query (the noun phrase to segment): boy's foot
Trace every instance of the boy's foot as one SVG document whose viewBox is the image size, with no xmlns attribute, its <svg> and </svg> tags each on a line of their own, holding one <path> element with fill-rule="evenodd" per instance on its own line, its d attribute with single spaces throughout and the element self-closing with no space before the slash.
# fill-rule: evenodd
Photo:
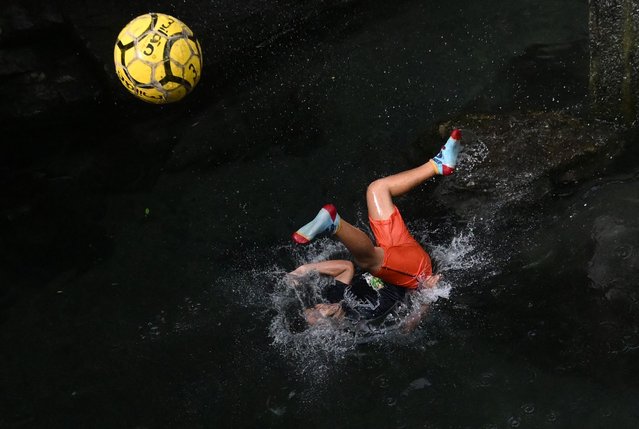
<svg viewBox="0 0 639 429">
<path fill-rule="evenodd" d="M 461 146 L 462 132 L 458 129 L 454 129 L 451 134 L 451 136 L 435 157 L 431 159 L 437 170 L 438 174 L 443 175 L 449 175 L 453 173 L 456 165 L 457 159 Z"/>
<path fill-rule="evenodd" d="M 292 237 L 295 242 L 299 244 L 308 244 L 319 234 L 326 232 L 333 234 L 339 230 L 341 220 L 334 205 L 332 204 L 325 204 L 313 220 L 292 234 Z"/>
</svg>

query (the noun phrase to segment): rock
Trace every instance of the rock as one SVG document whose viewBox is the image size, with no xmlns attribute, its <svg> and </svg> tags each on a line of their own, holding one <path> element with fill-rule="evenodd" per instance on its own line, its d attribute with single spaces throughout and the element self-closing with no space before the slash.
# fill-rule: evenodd
<svg viewBox="0 0 639 429">
<path fill-rule="evenodd" d="M 639 9 L 635 1 L 608 0 L 593 0 L 589 2 L 590 16 L 589 24 L 590 36 L 590 90 L 593 110 L 603 119 L 612 120 L 618 120 L 627 124 L 639 125 L 639 51 Z"/>
<path fill-rule="evenodd" d="M 504 207 L 532 201 L 549 193 L 553 185 L 564 180 L 578 181 L 593 174 L 598 169 L 605 168 L 606 161 L 623 147 L 624 142 L 613 125 L 597 122 L 587 122 L 565 114 L 548 112 L 544 113 L 502 115 L 488 115 L 470 114 L 439 124 L 415 142 L 418 159 L 424 159 L 426 153 L 433 153 L 452 128 L 462 128 L 464 148 L 453 180 L 442 181 L 435 192 L 435 197 L 445 204 L 455 206 L 461 191 L 468 196 L 463 207 L 456 207 L 464 217 L 488 215 Z"/>
</svg>

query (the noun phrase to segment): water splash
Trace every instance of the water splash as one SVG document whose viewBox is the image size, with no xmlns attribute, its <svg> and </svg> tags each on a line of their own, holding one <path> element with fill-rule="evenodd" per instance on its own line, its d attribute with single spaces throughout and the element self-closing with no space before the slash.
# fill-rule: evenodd
<svg viewBox="0 0 639 429">
<path fill-rule="evenodd" d="M 272 344 L 283 354 L 292 359 L 296 364 L 296 369 L 302 374 L 306 374 L 316 378 L 326 375 L 333 366 L 346 356 L 348 351 L 355 348 L 353 335 L 342 328 L 341 323 L 334 321 L 307 327 L 303 315 L 303 310 L 321 301 L 321 290 L 328 285 L 329 280 L 321 277 L 315 273 L 310 273 L 292 284 L 286 276 L 280 277 L 276 282 L 274 291 L 271 295 L 270 305 L 275 314 L 269 325 L 269 334 L 272 339 Z"/>
<path fill-rule="evenodd" d="M 441 272 L 463 271 L 474 270 L 485 266 L 489 261 L 490 257 L 486 251 L 479 250 L 474 232 L 471 228 L 460 232 L 451 238 L 450 243 L 441 245 L 435 245 L 431 247 L 431 255 L 436 262 Z"/>
<path fill-rule="evenodd" d="M 458 231 L 453 230 L 449 242 L 428 246 L 432 258 L 443 278 L 435 288 L 420 288 L 409 294 L 406 301 L 380 325 L 372 326 L 361 323 L 355 326 L 346 322 L 333 321 L 320 325 L 307 327 L 303 318 L 303 310 L 322 301 L 322 289 L 330 283 L 330 279 L 311 273 L 296 281 L 294 286 L 281 267 L 273 267 L 266 271 L 258 269 L 254 275 L 273 284 L 270 299 L 266 304 L 273 315 L 268 329 L 273 345 L 294 364 L 299 373 L 321 378 L 336 370 L 346 359 L 357 354 L 357 349 L 364 344 L 383 347 L 388 344 L 408 346 L 423 339 L 421 335 L 405 334 L 401 331 L 402 324 L 423 304 L 431 304 L 443 298 L 448 299 L 453 289 L 476 277 L 475 273 L 489 263 L 489 259 L 481 248 L 472 229 L 465 229 Z M 306 247 L 289 248 L 296 265 L 330 259 L 348 258 L 348 253 L 341 243 L 328 239 L 321 239 Z M 409 226 L 417 239 L 425 243 L 433 230 L 429 224 L 423 222 Z M 445 232 L 451 234 L 449 226 Z"/>
<path fill-rule="evenodd" d="M 464 128 L 463 132 L 465 141 L 470 141 L 472 144 L 466 144 L 459 156 L 458 163 L 458 169 L 461 171 L 465 171 L 472 172 L 488 158 L 489 152 L 488 146 L 483 139 L 476 135 L 473 131 Z M 472 181 L 472 175 L 468 175 L 468 179 Z"/>
<path fill-rule="evenodd" d="M 493 254 L 490 250 L 490 245 L 485 242 L 483 234 L 476 234 L 476 229 L 482 230 L 486 228 L 486 224 L 483 219 L 471 219 L 469 223 L 462 228 L 450 225 L 438 226 L 426 222 L 411 224 L 410 226 L 417 240 L 425 244 L 433 262 L 433 269 L 442 276 L 441 284 L 458 287 L 467 286 L 474 283 L 484 269 L 493 265 Z M 431 237 L 436 236 L 444 236 L 435 243 Z"/>
</svg>

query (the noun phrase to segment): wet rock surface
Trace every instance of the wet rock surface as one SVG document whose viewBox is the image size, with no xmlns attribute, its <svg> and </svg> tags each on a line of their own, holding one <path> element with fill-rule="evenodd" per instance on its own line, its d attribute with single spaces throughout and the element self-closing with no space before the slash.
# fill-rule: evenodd
<svg viewBox="0 0 639 429">
<path fill-rule="evenodd" d="M 485 216 L 490 217 L 503 208 L 522 204 L 527 205 L 549 195 L 559 183 L 574 183 L 605 172 L 607 164 L 628 144 L 632 144 L 622 130 L 609 123 L 581 119 L 564 113 L 537 112 L 528 114 L 484 115 L 470 114 L 439 124 L 415 142 L 416 152 L 427 153 L 426 147 L 432 147 L 434 141 L 444 140 L 453 128 L 462 128 L 464 147 L 454 181 L 443 182 L 435 192 L 438 199 L 451 206 L 464 195 L 465 205 L 458 208 L 464 217 Z"/>
<path fill-rule="evenodd" d="M 464 130 L 465 148 L 453 181 L 442 182 L 432 193 L 436 201 L 454 211 L 458 218 L 475 225 L 485 237 L 484 245 L 498 267 L 493 289 L 465 290 L 459 300 L 481 310 L 487 332 L 495 332 L 496 341 L 512 342 L 520 353 L 533 353 L 534 347 L 553 349 L 551 361 L 561 369 L 592 372 L 605 379 L 607 371 L 605 362 L 625 361 L 625 354 L 635 351 L 637 321 L 639 317 L 636 250 L 637 220 L 636 185 L 636 168 L 630 162 L 636 155 L 637 132 L 611 123 L 580 118 L 562 113 L 539 113 L 496 115 L 465 115 L 436 125 L 416 142 L 417 147 L 428 147 L 458 126 Z M 469 315 L 457 314 L 461 321 Z M 542 366 L 547 364 L 541 358 L 538 362 Z M 504 328 L 505 320 L 513 323 Z"/>
<path fill-rule="evenodd" d="M 590 13 L 589 19 L 590 81 L 591 101 L 593 108 L 599 116 L 611 120 L 637 125 L 639 121 L 639 37 L 639 9 L 634 2 L 611 0 L 596 0 L 589 3 Z"/>
<path fill-rule="evenodd" d="M 540 177 L 530 176 L 531 183 L 522 188 L 520 181 L 514 180 L 512 186 L 504 185 L 499 195 L 519 195 L 516 199 L 494 204 L 484 199 L 480 204 L 468 206 L 465 202 L 456 203 L 447 195 L 443 196 L 460 217 L 473 220 L 481 216 L 480 229 L 486 229 L 484 244 L 493 259 L 497 272 L 489 288 L 467 288 L 460 296 L 460 300 L 475 309 L 472 314 L 480 314 L 482 328 L 498 342 L 512 345 L 514 353 L 535 357 L 536 364 L 562 372 L 573 371 L 607 380 L 625 376 L 611 374 L 610 368 L 615 365 L 626 366 L 637 348 L 636 326 L 639 319 L 636 248 L 637 222 L 637 200 L 631 196 L 637 193 L 636 168 L 628 161 L 638 156 L 634 144 L 638 141 L 636 132 L 626 130 L 619 133 L 603 147 L 603 151 L 589 159 L 588 151 L 579 154 L 579 168 L 575 169 L 571 161 L 571 150 L 561 149 L 567 157 L 556 158 L 558 170 L 548 170 Z M 608 155 L 608 150 L 621 150 L 625 157 Z M 468 320 L 469 315 L 459 312 L 456 317 Z M 633 384 L 637 377 L 627 376 Z M 562 167 L 561 160 L 569 162 Z"/>
</svg>

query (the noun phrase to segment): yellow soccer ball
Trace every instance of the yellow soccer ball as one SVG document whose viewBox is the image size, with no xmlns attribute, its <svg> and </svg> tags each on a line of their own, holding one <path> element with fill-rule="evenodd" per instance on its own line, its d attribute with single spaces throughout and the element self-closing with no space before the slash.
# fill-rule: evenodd
<svg viewBox="0 0 639 429">
<path fill-rule="evenodd" d="M 118 36 L 114 51 L 115 70 L 118 77 L 127 90 L 139 98 L 150 103 L 161 104 L 178 101 L 190 92 L 199 81 L 202 69 L 202 55 L 200 45 L 187 25 L 172 16 L 160 13 L 149 13 L 135 18 L 125 26 Z"/>
</svg>

